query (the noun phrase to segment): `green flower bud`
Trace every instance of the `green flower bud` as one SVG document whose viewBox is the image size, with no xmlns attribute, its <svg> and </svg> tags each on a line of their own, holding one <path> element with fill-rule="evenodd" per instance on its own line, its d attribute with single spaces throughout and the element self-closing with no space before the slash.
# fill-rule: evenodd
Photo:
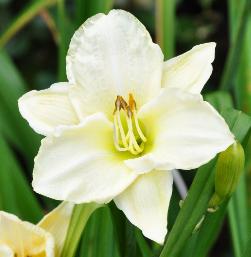
<svg viewBox="0 0 251 257">
<path fill-rule="evenodd" d="M 240 177 L 244 168 L 245 156 L 243 148 L 239 142 L 235 142 L 235 143 L 228 147 L 224 152 L 220 153 L 216 164 L 215 181 L 215 192 L 211 199 L 209 203 L 209 207 L 208 211 L 213 211 L 217 210 L 218 206 L 226 199 L 230 197 L 232 193 L 236 190 Z"/>
</svg>

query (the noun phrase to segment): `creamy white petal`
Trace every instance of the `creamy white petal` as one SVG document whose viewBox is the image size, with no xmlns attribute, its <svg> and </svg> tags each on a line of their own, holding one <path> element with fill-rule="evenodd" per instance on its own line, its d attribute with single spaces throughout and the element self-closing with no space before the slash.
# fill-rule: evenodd
<svg viewBox="0 0 251 257">
<path fill-rule="evenodd" d="M 115 202 L 118 208 L 122 210 L 130 221 L 134 225 L 141 229 L 144 235 L 160 244 L 164 243 L 165 236 L 167 232 L 167 214 L 170 200 L 172 192 L 172 184 L 173 182 L 172 173 L 168 171 L 152 171 L 152 172 L 139 176 L 124 192 L 114 199 Z"/>
<path fill-rule="evenodd" d="M 11 248 L 6 245 L 4 245 L 0 243 L 0 256 L 3 257 L 15 257 L 14 254 L 14 253 Z"/>
<path fill-rule="evenodd" d="M 215 48 L 216 44 L 213 42 L 195 46 L 189 51 L 183 54 L 169 60 L 164 63 L 162 82 L 162 87 L 173 87 L 185 90 L 192 93 L 200 93 L 203 87 L 211 75 L 212 71 L 212 67 L 211 63 L 213 62 L 215 55 Z"/>
<path fill-rule="evenodd" d="M 70 87 L 68 83 L 57 83 L 52 85 L 49 89 L 43 90 L 38 91 L 34 90 L 27 93 L 20 98 L 18 102 L 19 110 L 22 116 L 28 121 L 30 126 L 38 133 L 43 135 L 47 135 L 53 132 L 56 127 L 60 125 L 71 125 L 78 124 L 79 120 L 69 98 L 68 93 Z"/>
<path fill-rule="evenodd" d="M 53 236 L 55 243 L 55 255 L 59 257 L 60 255 L 61 257 L 61 251 L 63 250 L 63 246 L 67 233 L 73 210 L 74 204 L 69 202 L 63 202 L 56 207 L 58 208 L 56 208 L 46 215 L 43 218 L 39 223 L 38 226 L 42 228 Z"/>
<path fill-rule="evenodd" d="M 126 163 L 130 168 L 141 173 L 150 171 L 153 167 L 153 163 L 158 168 L 171 170 L 172 169 L 183 169 L 187 170 L 196 168 L 206 163 L 210 160 L 218 153 L 224 150 L 234 142 L 234 137 L 230 131 L 225 121 L 210 104 L 204 101 L 200 95 L 187 93 L 181 90 L 171 89 L 165 89 L 160 95 L 144 106 L 143 106 L 138 115 L 139 118 L 146 128 L 145 132 L 148 139 L 147 145 L 145 151 L 146 156 L 134 159 L 127 160 Z M 150 163 L 148 167 L 145 158 Z M 143 167 L 140 171 L 139 167 Z"/>
<path fill-rule="evenodd" d="M 48 233 L 42 229 L 28 222 L 22 221 L 14 215 L 1 211 L 0 212 L 0 242 L 6 245 L 11 248 L 13 252 L 20 256 L 31 256 L 35 255 L 44 254 L 48 257 L 54 257 L 54 240 L 52 236 Z"/>
<path fill-rule="evenodd" d="M 75 33 L 71 41 L 67 57 L 67 75 L 70 82 L 75 85 L 81 85 L 84 92 L 84 104 L 89 113 L 93 113 L 98 111 L 102 111 L 111 115 L 114 108 L 114 102 L 117 95 L 128 97 L 128 93 L 133 93 L 139 106 L 147 101 L 158 92 L 161 86 L 161 81 L 163 61 L 163 55 L 158 45 L 154 44 L 149 34 L 146 29 L 134 16 L 127 12 L 120 10 L 111 10 L 108 15 L 98 14 L 87 20 Z"/>
<path fill-rule="evenodd" d="M 110 201 L 115 196 L 124 190 L 134 180 L 136 176 L 123 162 L 121 153 L 116 150 L 113 144 L 113 126 L 102 113 L 98 113 L 88 117 L 79 126 L 65 127 L 61 128 L 53 135 L 42 140 L 42 145 L 36 158 L 33 176 L 33 186 L 35 191 L 39 193 L 58 200 L 65 200 L 76 203 L 93 202 L 97 202 L 101 203 Z"/>
</svg>

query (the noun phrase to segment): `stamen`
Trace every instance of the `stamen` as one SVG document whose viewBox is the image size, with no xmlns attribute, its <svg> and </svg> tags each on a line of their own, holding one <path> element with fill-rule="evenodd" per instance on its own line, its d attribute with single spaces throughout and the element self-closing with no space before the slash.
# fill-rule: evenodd
<svg viewBox="0 0 251 257">
<path fill-rule="evenodd" d="M 123 145 L 126 147 L 128 146 L 127 144 L 126 137 L 123 126 L 122 125 L 121 118 L 119 112 L 118 112 L 114 115 L 116 115 L 119 129 Z"/>
<path fill-rule="evenodd" d="M 133 154 L 136 155 L 140 153 L 144 150 L 144 144 L 147 140 L 142 131 L 139 124 L 136 112 L 136 103 L 134 99 L 132 94 L 129 94 L 129 99 L 128 103 L 124 100 L 122 96 L 117 96 L 115 103 L 114 118 L 114 141 L 116 149 L 120 151 L 128 151 Z M 125 119 L 127 127 L 126 132 L 122 122 L 121 118 Z M 121 116 L 121 111 L 123 110 L 125 115 Z M 138 137 L 142 143 L 139 143 L 136 139 Z M 137 137 L 134 135 L 136 131 Z"/>
<path fill-rule="evenodd" d="M 116 146 L 117 150 L 122 151 L 127 151 L 127 148 L 125 147 L 120 147 L 119 144 L 120 140 L 119 139 L 119 129 L 117 120 L 117 116 L 114 116 L 114 128 L 115 126 L 114 133 L 114 138 L 115 148 Z"/>
<path fill-rule="evenodd" d="M 136 140 L 133 132 L 133 129 L 131 116 L 129 117 L 127 117 L 128 126 L 129 138 L 130 142 L 129 140 L 129 150 L 136 153 L 137 154 L 141 152 L 142 152 L 143 149 L 141 149 Z"/>
<path fill-rule="evenodd" d="M 137 115 L 135 111 L 133 114 L 134 118 L 134 122 L 135 122 L 136 129 L 139 135 L 143 142 L 146 142 L 147 140 L 142 131 L 139 125 Z"/>
</svg>

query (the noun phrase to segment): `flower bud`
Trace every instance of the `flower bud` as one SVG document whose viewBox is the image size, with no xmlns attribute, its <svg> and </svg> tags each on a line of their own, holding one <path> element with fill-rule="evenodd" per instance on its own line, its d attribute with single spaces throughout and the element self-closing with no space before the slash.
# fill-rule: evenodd
<svg viewBox="0 0 251 257">
<path fill-rule="evenodd" d="M 224 152 L 220 153 L 216 164 L 215 181 L 215 192 L 211 199 L 209 203 L 209 207 L 208 211 L 213 211 L 217 210 L 218 206 L 226 199 L 230 197 L 232 193 L 236 190 L 240 177 L 244 168 L 245 157 L 243 148 L 239 142 L 235 142 L 235 143 L 228 147 Z"/>
</svg>

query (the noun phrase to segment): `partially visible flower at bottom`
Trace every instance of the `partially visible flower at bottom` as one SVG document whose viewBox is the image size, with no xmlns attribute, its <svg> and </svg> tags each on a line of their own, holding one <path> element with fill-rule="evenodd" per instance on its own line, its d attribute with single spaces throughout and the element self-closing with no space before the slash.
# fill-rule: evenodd
<svg viewBox="0 0 251 257">
<path fill-rule="evenodd" d="M 72 213 L 74 204 L 65 202 L 64 202 L 44 217 L 37 225 L 24 221 L 22 221 L 16 216 L 0 210 L 0 256 L 3 257 L 27 257 L 25 256 L 34 257 L 60 257 L 64 242 L 66 236 Z"/>
<path fill-rule="evenodd" d="M 77 203 L 86 203 L 90 202 L 105 203 L 113 200 L 133 224 L 141 229 L 145 236 L 159 243 L 163 243 L 167 232 L 167 213 L 171 196 L 173 179 L 171 169 L 194 169 L 206 163 L 234 142 L 234 138 L 224 120 L 210 104 L 204 101 L 200 92 L 212 73 L 212 63 L 214 59 L 215 43 L 208 43 L 196 46 L 186 53 L 164 62 L 162 52 L 158 45 L 154 44 L 145 28 L 133 15 L 121 10 L 112 10 L 108 15 L 98 14 L 86 21 L 75 33 L 71 41 L 66 60 L 66 67 L 68 82 L 54 84 L 48 90 L 32 91 L 24 95 L 19 101 L 19 111 L 35 131 L 45 136 L 35 161 L 33 176 L 33 187 L 36 192 L 58 200 L 65 200 Z"/>
</svg>

